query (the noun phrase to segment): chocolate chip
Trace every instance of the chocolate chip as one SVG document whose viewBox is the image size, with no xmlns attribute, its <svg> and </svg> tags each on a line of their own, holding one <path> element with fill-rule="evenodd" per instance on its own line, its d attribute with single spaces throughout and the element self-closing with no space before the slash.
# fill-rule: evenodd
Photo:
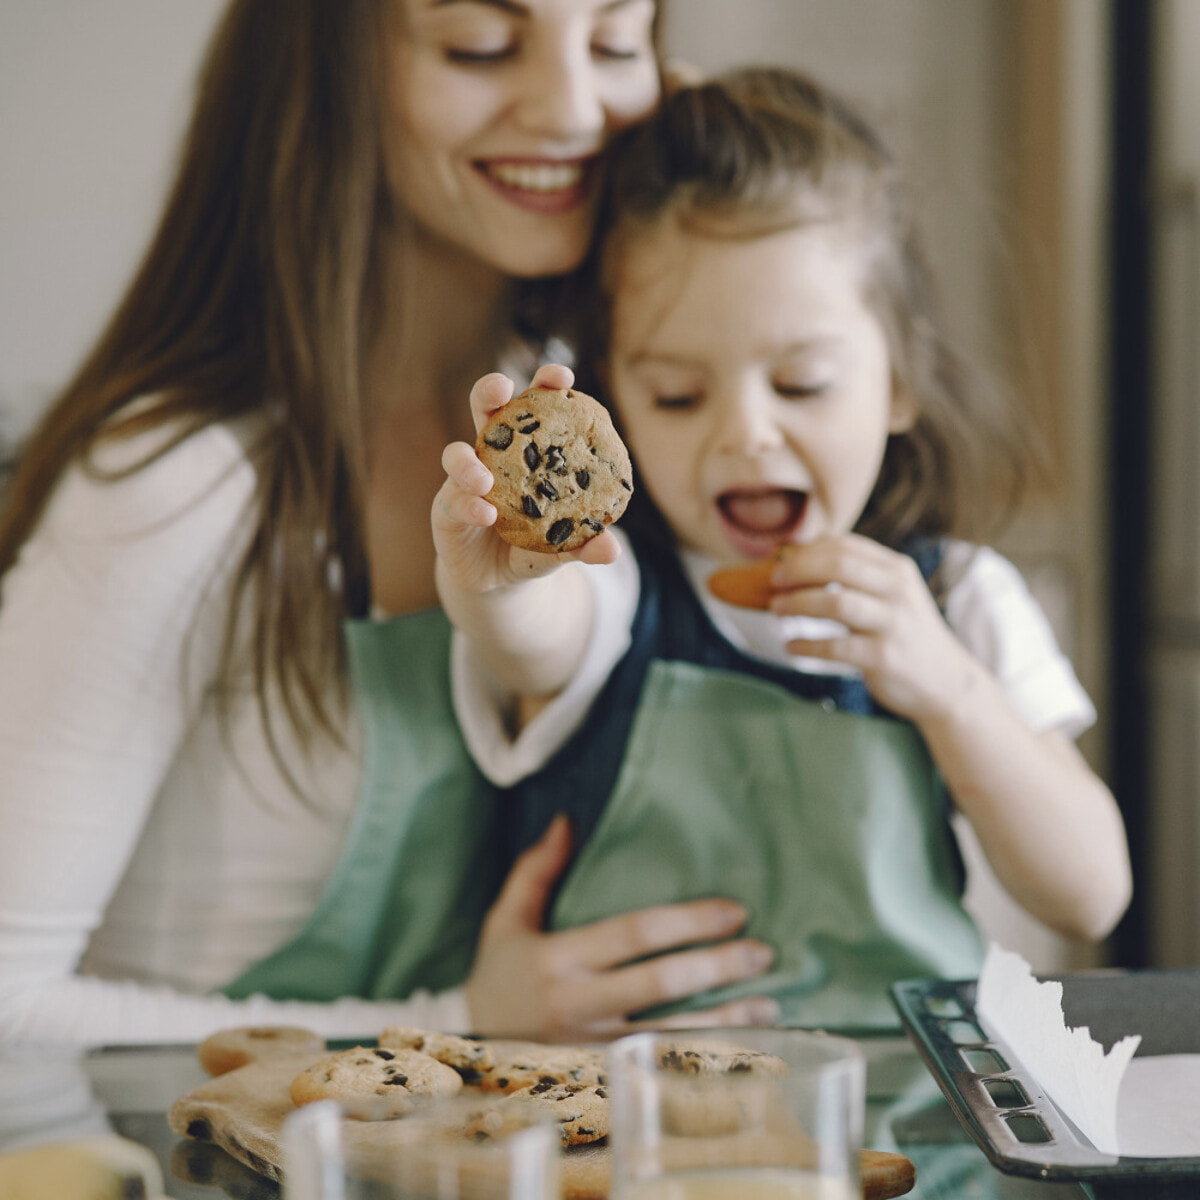
<svg viewBox="0 0 1200 1200">
<path fill-rule="evenodd" d="M 547 534 L 547 542 L 552 545 L 561 545 L 571 536 L 575 524 L 569 519 L 563 518 L 553 523 Z"/>
<path fill-rule="evenodd" d="M 397 1075 L 397 1076 L 386 1079 L 382 1081 L 385 1086 L 402 1086 L 406 1085 L 408 1081 L 408 1077 L 404 1075 Z"/>
<path fill-rule="evenodd" d="M 188 1136 L 196 1140 L 203 1141 L 213 1141 L 213 1129 L 211 1125 L 207 1120 L 201 1119 L 194 1119 L 188 1123 L 186 1131 Z"/>
<path fill-rule="evenodd" d="M 514 435 L 513 429 L 506 424 L 499 424 L 485 434 L 484 439 L 485 443 L 499 450 L 507 449 L 512 443 Z"/>
<path fill-rule="evenodd" d="M 533 421 L 520 427 L 519 432 L 523 434 L 530 434 L 535 431 L 540 427 L 540 421 Z"/>
<path fill-rule="evenodd" d="M 582 490 L 587 490 L 590 483 L 590 474 L 586 469 L 581 469 L 576 472 L 575 478 L 578 485 Z"/>
<path fill-rule="evenodd" d="M 523 453 L 524 460 L 527 466 L 531 471 L 536 470 L 541 461 L 541 455 L 536 443 L 530 442 L 526 447 Z"/>
<path fill-rule="evenodd" d="M 537 483 L 536 492 L 548 501 L 555 501 L 559 499 L 559 494 L 556 488 L 549 481 L 544 480 Z"/>
<path fill-rule="evenodd" d="M 597 1087 L 596 1094 L 599 1098 L 603 1099 L 607 1098 L 607 1090 L 603 1087 Z"/>
<path fill-rule="evenodd" d="M 539 519 L 542 515 L 541 511 L 532 497 L 525 495 L 522 498 L 522 509 L 526 516 Z"/>
<path fill-rule="evenodd" d="M 547 468 L 557 474 L 564 475 L 569 471 L 565 455 L 561 447 L 553 445 L 548 448 L 546 455 Z"/>
<path fill-rule="evenodd" d="M 374 1054 L 381 1059 L 388 1060 L 392 1060 L 395 1056 L 392 1051 L 384 1049 L 375 1049 Z"/>
<path fill-rule="evenodd" d="M 624 489 L 632 493 L 632 486 L 630 482 L 626 480 L 622 479 L 619 482 Z"/>
</svg>

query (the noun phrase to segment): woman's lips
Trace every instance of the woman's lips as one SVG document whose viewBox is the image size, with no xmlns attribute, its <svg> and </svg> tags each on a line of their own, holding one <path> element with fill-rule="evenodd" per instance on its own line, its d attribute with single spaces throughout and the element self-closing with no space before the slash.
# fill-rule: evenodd
<svg viewBox="0 0 1200 1200">
<path fill-rule="evenodd" d="M 717 504 L 727 535 L 738 553 L 748 557 L 760 557 L 771 552 L 777 547 L 790 541 L 803 520 L 807 505 L 807 493 L 794 489 L 777 488 L 733 489 L 717 497 Z"/>
<path fill-rule="evenodd" d="M 492 188 L 510 202 L 529 211 L 541 213 L 555 213 L 568 211 L 582 203 L 586 195 L 591 158 L 566 160 L 527 159 L 479 160 L 473 164 L 481 176 Z"/>
</svg>

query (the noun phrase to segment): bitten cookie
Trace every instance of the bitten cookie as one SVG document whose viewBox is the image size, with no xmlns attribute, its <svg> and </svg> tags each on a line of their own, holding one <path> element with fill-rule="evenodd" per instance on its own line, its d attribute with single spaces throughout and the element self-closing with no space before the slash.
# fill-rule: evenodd
<svg viewBox="0 0 1200 1200">
<path fill-rule="evenodd" d="M 558 1125 L 563 1147 L 592 1143 L 607 1137 L 610 1129 L 608 1100 L 606 1086 L 597 1084 L 560 1083 L 543 1082 L 510 1094 L 505 1101 L 526 1103 L 542 1108 Z"/>
<path fill-rule="evenodd" d="M 633 489 L 630 457 L 602 404 L 576 389 L 529 388 L 496 412 L 480 432 L 475 448 L 480 459 L 494 475 L 495 483 L 487 498 L 499 511 L 495 529 L 507 542 L 526 549 L 542 552 L 576 550 L 624 513 Z"/>
<path fill-rule="evenodd" d="M 202 1041 L 197 1048 L 197 1057 L 202 1067 L 212 1076 L 218 1076 L 257 1060 L 295 1051 L 311 1050 L 317 1054 L 325 1049 L 325 1040 L 315 1032 L 301 1027 L 281 1026 L 237 1027 L 218 1031 Z"/>
<path fill-rule="evenodd" d="M 492 1048 L 495 1055 L 495 1065 L 481 1077 L 479 1085 L 482 1090 L 511 1093 L 538 1084 L 605 1084 L 607 1080 L 603 1053 L 580 1047 L 544 1045 L 537 1043 L 514 1041 L 492 1041 Z"/>
<path fill-rule="evenodd" d="M 453 1068 L 469 1082 L 477 1081 L 481 1075 L 494 1065 L 495 1059 L 492 1047 L 485 1042 L 450 1034 L 426 1031 L 410 1027 L 390 1026 L 383 1030 L 378 1039 L 380 1047 L 417 1050 Z"/>
<path fill-rule="evenodd" d="M 725 602 L 739 607 L 764 610 L 768 609 L 773 590 L 770 585 L 770 576 L 776 564 L 775 556 L 748 565 L 722 568 L 714 572 L 707 580 L 708 590 L 717 598 Z"/>
<path fill-rule="evenodd" d="M 403 1116 L 414 1108 L 418 1098 L 444 1098 L 454 1096 L 463 1086 L 461 1076 L 450 1067 L 416 1050 L 369 1048 L 358 1046 L 328 1056 L 300 1073 L 292 1082 L 290 1092 L 293 1103 L 298 1106 L 324 1099 L 340 1100 L 349 1106 L 349 1115 L 381 1119 Z M 353 1110 L 356 1104 L 363 1105 L 360 1111 Z"/>
</svg>

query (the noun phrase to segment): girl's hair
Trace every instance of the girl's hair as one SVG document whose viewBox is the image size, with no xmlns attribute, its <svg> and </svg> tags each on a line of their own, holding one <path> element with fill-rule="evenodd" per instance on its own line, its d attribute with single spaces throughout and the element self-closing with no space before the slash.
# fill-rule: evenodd
<svg viewBox="0 0 1200 1200">
<path fill-rule="evenodd" d="M 879 136 L 846 102 L 807 77 L 783 68 L 740 69 L 672 94 L 649 122 L 618 138 L 601 213 L 601 235 L 587 271 L 595 302 L 577 336 L 581 347 L 581 386 L 603 394 L 615 269 L 625 243 L 667 217 L 698 236 L 751 238 L 814 222 L 843 228 L 859 238 L 865 255 L 865 298 L 885 330 L 895 384 L 915 401 L 918 419 L 909 431 L 889 437 L 880 474 L 857 529 L 895 548 L 915 534 L 979 536 L 1013 511 L 1025 482 L 1025 432 L 1007 408 L 978 381 L 968 383 L 963 365 L 942 332 L 932 284 L 899 171 Z M 632 524 L 661 537 L 665 529 L 640 488 Z"/>
<path fill-rule="evenodd" d="M 24 444 L 0 519 L 0 577 L 11 567 L 67 467 L 78 462 L 99 474 L 90 454 L 99 443 L 161 429 L 155 459 L 206 426 L 247 413 L 265 414 L 264 431 L 251 450 L 259 478 L 249 546 L 236 572 L 215 688 L 224 709 L 246 634 L 255 691 L 271 745 L 278 746 L 267 696 L 275 683 L 287 721 L 305 745 L 319 732 L 338 739 L 338 720 L 328 700 L 346 689 L 341 620 L 366 608 L 369 594 L 361 505 L 364 474 L 362 354 L 377 306 L 377 239 L 389 205 L 382 169 L 381 91 L 386 0 L 231 0 L 208 46 L 175 179 L 151 242 L 126 294 L 94 348 Z M 537 337 L 557 281 L 522 286 L 515 318 L 520 332 Z"/>
</svg>

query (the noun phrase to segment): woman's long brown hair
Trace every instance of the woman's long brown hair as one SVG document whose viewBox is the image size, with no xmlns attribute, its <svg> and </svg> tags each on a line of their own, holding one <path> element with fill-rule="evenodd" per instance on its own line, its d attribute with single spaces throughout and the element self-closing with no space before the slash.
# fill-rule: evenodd
<svg viewBox="0 0 1200 1200">
<path fill-rule="evenodd" d="M 340 621 L 367 587 L 358 497 L 362 478 L 360 340 L 371 288 L 370 261 L 381 187 L 377 93 L 379 0 L 234 0 L 215 32 L 200 72 L 193 115 L 163 216 L 123 300 L 97 344 L 23 446 L 0 522 L 0 576 L 11 567 L 67 466 L 87 460 L 96 444 L 158 427 L 172 432 L 160 454 L 205 426 L 249 412 L 267 412 L 263 436 L 252 450 L 259 479 L 252 540 L 237 572 L 218 684 L 230 682 L 240 599 L 251 597 L 249 639 L 255 688 L 273 741 L 266 697 L 268 679 L 278 683 L 287 718 L 306 742 L 319 729 L 336 736 L 337 722 L 328 705 L 329 683 L 343 679 Z M 341 589 L 328 586 L 330 574 L 341 574 Z"/>
<path fill-rule="evenodd" d="M 264 433 L 252 451 L 258 479 L 251 541 L 236 573 L 215 690 L 221 704 L 246 646 L 264 726 L 282 766 L 268 690 L 281 696 L 285 718 L 305 745 L 317 734 L 340 736 L 330 697 L 346 697 L 341 620 L 366 608 L 369 592 L 361 507 L 364 467 L 361 353 L 379 282 L 372 274 L 377 233 L 385 208 L 379 104 L 385 0 L 232 0 L 215 32 L 200 71 L 193 114 L 161 221 L 120 306 L 90 354 L 24 445 L 0 515 L 0 579 L 12 565 L 68 465 L 87 462 L 96 444 L 153 429 L 171 430 L 156 458 L 204 427 L 247 413 L 265 413 Z M 514 318 L 523 333 L 542 337 L 577 295 L 566 278 L 522 285 Z M 665 0 L 658 0 L 653 33 L 657 45 L 664 20 Z M 245 607 L 249 628 L 236 624 Z"/>
</svg>

